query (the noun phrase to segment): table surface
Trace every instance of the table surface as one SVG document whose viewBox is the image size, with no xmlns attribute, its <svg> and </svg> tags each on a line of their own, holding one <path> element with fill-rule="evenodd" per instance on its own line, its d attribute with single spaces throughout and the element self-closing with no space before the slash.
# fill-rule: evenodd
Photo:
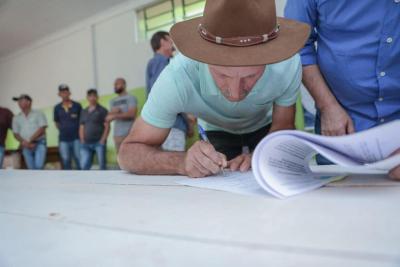
<svg viewBox="0 0 400 267">
<path fill-rule="evenodd" d="M 245 196 L 226 192 L 189 187 L 175 183 L 183 177 L 171 176 L 137 176 L 118 171 L 20 171 L 2 170 L 0 174 L 0 266 L 164 266 L 342 266 L 400 266 L 400 184 L 378 176 L 352 176 L 332 187 L 327 187 L 285 200 L 280 200 L 270 197 Z"/>
</svg>

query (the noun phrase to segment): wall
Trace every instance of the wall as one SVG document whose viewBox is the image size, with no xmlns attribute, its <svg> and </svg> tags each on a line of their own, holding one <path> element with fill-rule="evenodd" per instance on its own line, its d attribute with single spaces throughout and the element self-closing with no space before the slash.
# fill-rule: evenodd
<svg viewBox="0 0 400 267">
<path fill-rule="evenodd" d="M 102 94 L 112 93 L 112 84 L 117 75 L 127 78 L 129 88 L 143 87 L 145 66 L 152 53 L 147 42 L 139 41 L 137 37 L 136 16 L 135 10 L 144 5 L 149 4 L 153 0 L 133 0 L 113 8 L 52 35 L 14 54 L 0 60 L 0 106 L 6 106 L 16 112 L 19 108 L 11 101 L 11 97 L 23 93 L 29 93 L 33 98 L 35 107 L 39 108 L 48 107 L 59 101 L 57 94 L 57 86 L 61 83 L 69 83 L 75 100 L 84 98 L 86 89 L 96 86 Z M 286 0 L 277 0 L 277 14 L 282 16 L 284 5 Z"/>
<path fill-rule="evenodd" d="M 148 60 L 153 54 L 148 42 L 137 42 L 135 31 L 136 27 L 135 23 L 136 19 L 135 12 L 128 12 L 119 16 L 96 25 L 94 29 L 95 51 L 96 50 L 98 86 L 101 90 L 100 93 L 107 93 L 111 92 L 114 79 L 121 76 L 126 78 L 130 89 L 133 88 L 144 86 L 145 68 Z"/>
<path fill-rule="evenodd" d="M 112 84 L 116 76 L 121 76 L 127 79 L 129 88 L 136 88 L 144 85 L 144 67 L 152 54 L 147 42 L 139 42 L 136 37 L 136 9 L 151 2 L 151 0 L 134 0 L 106 11 L 59 32 L 51 35 L 11 55 L 0 59 L 0 106 L 5 106 L 17 112 L 18 108 L 11 98 L 22 93 L 29 93 L 33 98 L 34 107 L 39 108 L 51 106 L 58 102 L 57 87 L 60 83 L 69 83 L 74 99 L 81 99 L 85 97 L 86 90 L 91 87 L 97 87 L 101 94 L 112 93 Z"/>
</svg>

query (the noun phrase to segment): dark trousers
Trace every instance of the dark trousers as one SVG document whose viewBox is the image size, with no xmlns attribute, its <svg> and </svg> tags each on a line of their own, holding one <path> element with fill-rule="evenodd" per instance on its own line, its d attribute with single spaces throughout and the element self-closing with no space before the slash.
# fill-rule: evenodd
<svg viewBox="0 0 400 267">
<path fill-rule="evenodd" d="M 258 143 L 268 134 L 271 125 L 266 125 L 268 126 L 263 127 L 256 131 L 250 133 L 242 134 L 234 134 L 222 131 L 206 131 L 207 136 L 209 140 L 218 152 L 225 154 L 228 160 L 230 160 L 242 154 L 243 147 L 248 147 L 249 151 L 253 152 Z"/>
</svg>

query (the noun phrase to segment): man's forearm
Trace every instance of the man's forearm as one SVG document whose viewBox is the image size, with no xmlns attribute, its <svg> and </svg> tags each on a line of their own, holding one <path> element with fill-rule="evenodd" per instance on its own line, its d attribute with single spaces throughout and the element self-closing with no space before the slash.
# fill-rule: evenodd
<svg viewBox="0 0 400 267">
<path fill-rule="evenodd" d="M 334 105 L 339 105 L 335 97 L 331 92 L 322 75 L 318 66 L 319 65 L 311 65 L 303 67 L 303 82 L 305 86 L 308 90 L 314 99 L 316 103 L 317 108 L 321 110 L 327 107 Z"/>
<path fill-rule="evenodd" d="M 24 143 L 22 142 L 27 141 L 23 139 L 19 134 L 15 133 L 14 134 L 15 139 L 17 139 L 20 143 Z"/>
<path fill-rule="evenodd" d="M 79 138 L 81 143 L 84 143 L 84 127 L 82 124 L 79 128 Z"/>
<path fill-rule="evenodd" d="M 136 116 L 136 111 L 130 111 L 126 112 L 114 114 L 114 118 L 116 119 L 123 120 L 131 120 L 135 118 Z"/>
<path fill-rule="evenodd" d="M 105 143 L 108 137 L 110 129 L 109 124 L 110 123 L 106 123 L 105 126 L 101 139 L 101 141 Z"/>
<path fill-rule="evenodd" d="M 29 142 L 33 142 L 38 141 L 36 140 L 40 138 L 44 135 L 45 131 L 45 127 L 42 127 L 38 129 L 31 137 L 29 141 Z"/>
<path fill-rule="evenodd" d="M 118 155 L 118 161 L 122 169 L 136 174 L 153 175 L 163 174 L 176 175 L 185 175 L 184 166 L 185 152 L 169 152 L 163 151 L 155 147 L 148 145 L 137 143 L 123 143 Z"/>
</svg>

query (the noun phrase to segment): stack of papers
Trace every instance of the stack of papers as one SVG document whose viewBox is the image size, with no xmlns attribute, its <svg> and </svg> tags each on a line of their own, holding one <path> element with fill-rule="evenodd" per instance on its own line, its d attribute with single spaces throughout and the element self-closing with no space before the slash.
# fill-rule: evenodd
<svg viewBox="0 0 400 267">
<path fill-rule="evenodd" d="M 348 174 L 387 174 L 390 169 L 400 165 L 400 155 L 390 155 L 400 147 L 400 139 L 397 135 L 400 130 L 400 121 L 396 121 L 365 131 L 346 136 L 334 137 L 321 136 L 298 131 L 281 131 L 269 135 L 260 142 L 253 154 L 252 163 L 252 172 L 242 173 L 229 173 L 225 176 L 219 176 L 197 179 L 187 179 L 178 182 L 181 184 L 212 189 L 216 189 L 245 194 L 263 194 L 268 193 L 279 198 L 285 198 L 312 190 L 342 178 Z M 318 153 L 338 165 L 324 167 L 322 172 L 318 166 L 310 167 L 310 161 Z"/>
</svg>

